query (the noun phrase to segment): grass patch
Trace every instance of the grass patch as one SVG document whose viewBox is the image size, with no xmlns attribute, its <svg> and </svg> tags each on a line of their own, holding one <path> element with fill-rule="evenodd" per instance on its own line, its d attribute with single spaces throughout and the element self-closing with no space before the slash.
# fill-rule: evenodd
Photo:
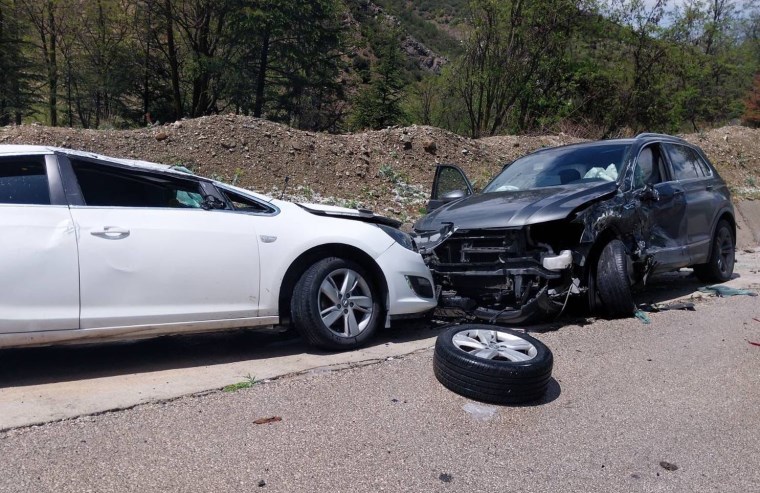
<svg viewBox="0 0 760 493">
<path fill-rule="evenodd" d="M 222 388 L 222 391 L 227 392 L 236 392 L 236 391 L 253 387 L 258 382 L 255 377 L 255 376 L 248 375 L 245 378 L 245 380 L 237 383 L 228 385 Z"/>
</svg>

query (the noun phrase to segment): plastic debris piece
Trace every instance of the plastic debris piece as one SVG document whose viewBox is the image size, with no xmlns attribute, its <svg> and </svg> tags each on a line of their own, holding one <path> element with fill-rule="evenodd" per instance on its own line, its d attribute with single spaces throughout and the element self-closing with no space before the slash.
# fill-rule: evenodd
<svg viewBox="0 0 760 493">
<path fill-rule="evenodd" d="M 759 319 L 755 317 L 753 317 L 753 320 L 759 322 L 760 322 L 760 319 Z"/>
<path fill-rule="evenodd" d="M 496 415 L 497 409 L 496 407 L 492 406 L 469 402 L 463 406 L 463 410 L 471 415 L 474 419 L 479 420 L 486 421 L 492 419 Z"/>
<path fill-rule="evenodd" d="M 634 312 L 634 316 L 639 319 L 642 323 L 646 324 L 650 324 L 652 322 L 651 321 L 648 315 L 643 311 L 639 309 L 638 309 Z"/>
<path fill-rule="evenodd" d="M 714 286 L 700 287 L 699 291 L 704 293 L 713 294 L 719 297 L 726 297 L 739 295 L 758 296 L 756 292 L 750 290 L 733 288 L 727 286 L 721 285 L 712 285 Z"/>
<path fill-rule="evenodd" d="M 747 341 L 749 344 L 760 347 L 760 343 L 752 341 Z"/>
<path fill-rule="evenodd" d="M 674 303 L 667 304 L 663 303 L 643 303 L 639 305 L 639 309 L 646 312 L 656 312 L 672 310 L 682 310 L 695 311 L 695 307 L 694 303 L 688 302 L 678 302 Z"/>
<path fill-rule="evenodd" d="M 679 469 L 679 468 L 676 464 L 665 461 L 661 461 L 660 464 L 661 467 L 669 471 L 675 471 Z"/>
<path fill-rule="evenodd" d="M 278 416 L 271 416 L 273 417 L 260 418 L 255 420 L 253 423 L 258 425 L 263 424 L 268 424 L 270 423 L 282 421 L 282 418 Z"/>
</svg>

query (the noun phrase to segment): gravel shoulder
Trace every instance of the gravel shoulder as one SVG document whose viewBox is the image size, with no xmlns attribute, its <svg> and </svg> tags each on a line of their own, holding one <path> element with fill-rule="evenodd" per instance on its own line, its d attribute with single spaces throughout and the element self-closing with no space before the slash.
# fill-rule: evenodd
<svg viewBox="0 0 760 493">
<path fill-rule="evenodd" d="M 217 392 L 0 434 L 0 491 L 250 491 L 260 487 L 267 491 L 536 491 L 757 491 L 760 486 L 760 428 L 756 427 L 760 414 L 760 349 L 747 342 L 760 340 L 760 324 L 755 297 L 699 300 L 696 312 L 674 311 L 652 314 L 652 324 L 645 325 L 634 319 L 573 325 L 534 334 L 555 350 L 555 379 L 545 400 L 531 407 L 476 406 L 490 416 L 480 417 L 464 410 L 474 403 L 445 390 L 432 376 L 430 349 L 362 368 L 308 374 L 267 383 L 229 394 Z M 276 416 L 283 420 L 257 426 L 256 419 Z M 662 461 L 678 466 L 676 471 L 663 468 Z"/>
</svg>

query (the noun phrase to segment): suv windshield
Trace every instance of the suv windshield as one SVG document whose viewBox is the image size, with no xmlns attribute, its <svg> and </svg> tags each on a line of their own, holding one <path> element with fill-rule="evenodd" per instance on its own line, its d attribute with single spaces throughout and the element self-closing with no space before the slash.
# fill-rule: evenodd
<svg viewBox="0 0 760 493">
<path fill-rule="evenodd" d="M 631 144 L 617 142 L 590 145 L 570 146 L 560 147 L 528 155 L 518 159 L 508 166 L 484 188 L 483 193 L 523 190 L 604 181 L 616 181 Z"/>
</svg>

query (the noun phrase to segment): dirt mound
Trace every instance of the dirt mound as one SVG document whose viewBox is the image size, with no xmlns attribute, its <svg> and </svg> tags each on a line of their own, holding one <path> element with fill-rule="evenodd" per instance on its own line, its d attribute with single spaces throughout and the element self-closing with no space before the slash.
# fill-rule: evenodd
<svg viewBox="0 0 760 493">
<path fill-rule="evenodd" d="M 91 151 L 107 155 L 183 165 L 198 173 L 262 192 L 279 196 L 285 177 L 290 176 L 287 196 L 298 200 L 330 203 L 354 207 L 361 206 L 410 222 L 423 212 L 436 163 L 454 163 L 460 165 L 477 185 L 482 186 L 503 164 L 538 148 L 581 141 L 566 135 L 544 136 L 503 136 L 473 140 L 433 127 L 415 126 L 343 135 L 335 135 L 300 131 L 265 120 L 248 117 L 227 115 L 197 118 L 151 128 L 131 130 L 87 130 L 26 125 L 0 128 L 0 144 L 43 144 Z M 760 150 L 760 130 L 732 126 L 684 137 L 705 150 L 735 191 L 744 196 L 760 195 Z"/>
</svg>

